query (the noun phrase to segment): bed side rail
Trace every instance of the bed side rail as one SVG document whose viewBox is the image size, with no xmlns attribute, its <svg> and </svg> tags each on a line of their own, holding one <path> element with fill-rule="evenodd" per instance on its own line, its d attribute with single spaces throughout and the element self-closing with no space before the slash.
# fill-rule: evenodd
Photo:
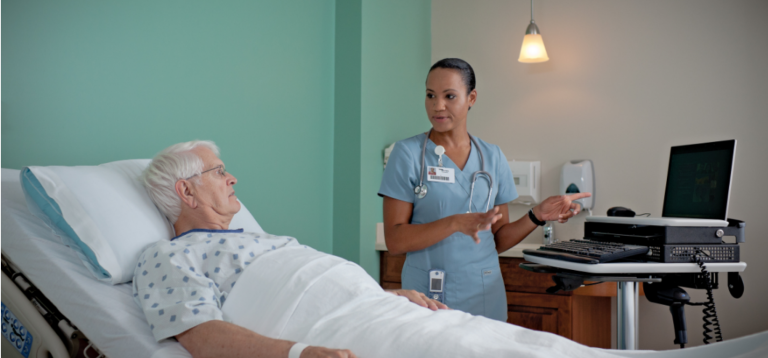
<svg viewBox="0 0 768 358">
<path fill-rule="evenodd" d="M 74 326 L 20 271 L 3 253 L 2 258 L 2 302 L 33 335 L 31 351 L 27 357 L 42 357 L 67 358 L 104 356 L 93 345 L 89 344 L 88 338 Z M 7 349 L 3 346 L 4 355 Z M 6 338 L 4 343 L 10 343 Z M 7 317 L 3 316 L 4 322 Z"/>
</svg>

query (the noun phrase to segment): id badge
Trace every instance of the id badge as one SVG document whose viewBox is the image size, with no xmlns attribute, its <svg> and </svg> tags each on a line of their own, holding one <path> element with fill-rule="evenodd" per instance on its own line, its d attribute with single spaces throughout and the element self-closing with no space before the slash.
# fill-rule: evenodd
<svg viewBox="0 0 768 358">
<path fill-rule="evenodd" d="M 444 295 L 445 271 L 441 270 L 434 269 L 429 271 L 429 293 L 428 298 L 444 303 Z"/>
<path fill-rule="evenodd" d="M 432 182 L 455 183 L 455 176 L 453 168 L 449 168 L 434 166 L 428 166 L 427 179 Z"/>
</svg>

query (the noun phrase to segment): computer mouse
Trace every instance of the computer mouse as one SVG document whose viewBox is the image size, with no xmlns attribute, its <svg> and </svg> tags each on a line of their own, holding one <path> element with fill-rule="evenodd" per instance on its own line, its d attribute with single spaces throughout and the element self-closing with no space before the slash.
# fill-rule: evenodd
<svg viewBox="0 0 768 358">
<path fill-rule="evenodd" d="M 624 207 L 610 207 L 607 212 L 607 216 L 633 217 L 637 214 L 632 210 Z"/>
</svg>

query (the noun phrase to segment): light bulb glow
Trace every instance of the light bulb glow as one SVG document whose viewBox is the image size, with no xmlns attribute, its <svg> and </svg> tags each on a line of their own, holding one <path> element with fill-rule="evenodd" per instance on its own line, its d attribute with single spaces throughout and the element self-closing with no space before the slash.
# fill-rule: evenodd
<svg viewBox="0 0 768 358">
<path fill-rule="evenodd" d="M 531 63 L 544 62 L 549 60 L 543 41 L 541 34 L 527 34 L 524 38 L 520 54 L 518 61 L 524 63 Z"/>
</svg>

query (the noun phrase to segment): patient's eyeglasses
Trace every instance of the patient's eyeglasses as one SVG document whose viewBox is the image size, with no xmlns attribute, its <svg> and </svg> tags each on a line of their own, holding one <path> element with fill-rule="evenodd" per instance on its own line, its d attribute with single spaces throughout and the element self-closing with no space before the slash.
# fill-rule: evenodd
<svg viewBox="0 0 768 358">
<path fill-rule="evenodd" d="M 219 165 L 210 169 L 200 172 L 202 173 L 196 174 L 185 179 L 186 180 L 188 180 L 198 175 L 201 175 L 211 171 L 218 170 L 217 174 L 223 178 L 227 177 L 227 173 L 223 165 Z"/>
</svg>

